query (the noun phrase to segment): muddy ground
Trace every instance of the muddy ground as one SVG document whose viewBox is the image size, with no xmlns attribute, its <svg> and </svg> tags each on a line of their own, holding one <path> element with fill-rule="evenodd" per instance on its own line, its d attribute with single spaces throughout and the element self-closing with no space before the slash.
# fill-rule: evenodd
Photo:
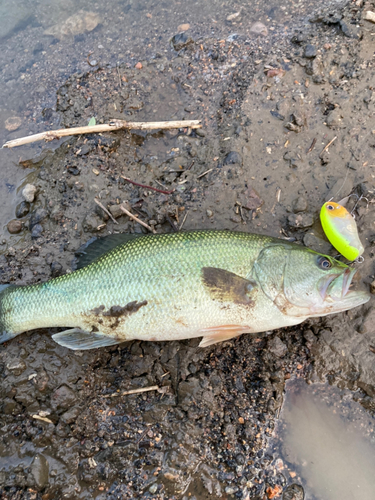
<svg viewBox="0 0 375 500">
<path fill-rule="evenodd" d="M 197 132 L 191 130 L 120 133 L 75 137 L 52 147 L 45 143 L 39 157 L 27 160 L 27 149 L 22 152 L 18 168 L 25 169 L 25 181 L 39 188 L 34 202 L 23 211 L 21 235 L 13 236 L 3 229 L 0 263 L 1 283 L 33 284 L 72 270 L 75 251 L 93 236 L 119 232 L 145 232 L 144 228 L 118 212 L 118 205 L 126 201 L 137 216 L 160 232 L 208 228 L 240 230 L 278 236 L 336 255 L 322 234 L 317 217 L 322 203 L 334 195 L 336 201 L 352 192 L 365 196 L 355 211 L 365 251 L 360 270 L 367 287 L 374 281 L 374 179 L 375 115 L 373 50 L 375 25 L 364 20 L 364 12 L 375 9 L 375 3 L 354 2 L 315 14 L 285 35 L 280 29 L 250 37 L 237 33 L 226 39 L 191 39 L 188 34 L 175 39 L 175 53 L 141 60 L 142 68 L 110 65 L 71 76 L 58 91 L 56 107 L 47 112 L 39 127 L 47 129 L 58 120 L 64 126 L 84 125 L 94 115 L 98 124 L 114 118 L 141 120 L 201 119 L 205 127 Z M 312 382 L 320 380 L 351 389 L 369 413 L 375 412 L 374 300 L 361 308 L 253 338 L 248 335 L 202 350 L 195 341 L 149 343 L 136 341 L 94 351 L 74 353 L 55 344 L 46 330 L 23 335 L 0 347 L 1 401 L 0 494 L 3 499 L 108 498 L 200 499 L 209 498 L 269 499 L 277 484 L 289 499 L 291 479 L 273 471 L 276 457 L 264 453 L 283 401 L 284 380 L 301 376 Z M 156 385 L 165 391 L 110 397 L 115 393 Z M 173 194 L 164 194 L 129 184 L 123 177 Z M 117 225 L 94 202 L 95 196 L 115 216 Z M 24 201 L 19 188 L 17 204 Z"/>
</svg>

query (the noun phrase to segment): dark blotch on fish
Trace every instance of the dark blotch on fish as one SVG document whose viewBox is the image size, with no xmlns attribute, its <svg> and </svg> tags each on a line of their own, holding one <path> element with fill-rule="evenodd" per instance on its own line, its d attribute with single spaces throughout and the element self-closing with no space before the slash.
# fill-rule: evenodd
<svg viewBox="0 0 375 500">
<path fill-rule="evenodd" d="M 238 304 L 248 305 L 253 303 L 249 295 L 256 284 L 231 272 L 222 269 L 209 267 L 204 267 L 202 270 L 202 280 L 212 299 L 224 302 L 232 302 Z"/>
</svg>

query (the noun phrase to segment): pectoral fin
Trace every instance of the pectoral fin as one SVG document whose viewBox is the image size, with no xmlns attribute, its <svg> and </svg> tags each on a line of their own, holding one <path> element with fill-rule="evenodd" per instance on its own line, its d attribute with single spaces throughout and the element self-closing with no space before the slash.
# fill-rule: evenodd
<svg viewBox="0 0 375 500">
<path fill-rule="evenodd" d="M 220 326 L 201 329 L 201 333 L 203 338 L 198 347 L 206 347 L 238 336 L 244 333 L 251 333 L 251 328 L 247 326 L 235 325 L 220 325 Z"/>
<path fill-rule="evenodd" d="M 62 346 L 74 350 L 85 350 L 107 346 L 114 345 L 122 342 L 123 341 L 98 332 L 89 332 L 74 328 L 52 335 L 53 340 Z"/>
</svg>

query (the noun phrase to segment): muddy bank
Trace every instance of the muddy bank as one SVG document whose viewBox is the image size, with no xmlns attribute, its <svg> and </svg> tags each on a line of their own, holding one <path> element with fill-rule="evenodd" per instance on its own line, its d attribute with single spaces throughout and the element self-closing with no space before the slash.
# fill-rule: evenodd
<svg viewBox="0 0 375 500">
<path fill-rule="evenodd" d="M 92 236 L 117 232 L 144 232 L 144 228 L 118 212 L 119 203 L 126 201 L 133 212 L 159 232 L 205 228 L 245 230 L 286 238 L 335 255 L 316 224 L 320 205 L 332 196 L 354 192 L 367 196 L 355 209 L 361 237 L 366 248 L 360 273 L 368 286 L 373 280 L 373 145 L 374 116 L 372 51 L 374 26 L 363 19 L 364 11 L 375 7 L 352 4 L 342 9 L 327 10 L 299 24 L 288 37 L 280 28 L 258 37 L 249 36 L 240 28 L 228 38 L 178 38 L 178 51 L 142 61 L 142 69 L 121 65 L 73 75 L 58 91 L 56 108 L 53 112 L 64 126 L 82 125 L 94 116 L 99 123 L 114 118 L 141 120 L 203 119 L 203 131 L 139 132 L 72 138 L 55 148 L 44 144 L 40 156 L 29 160 L 25 149 L 18 168 L 24 170 L 24 181 L 15 194 L 13 210 L 23 201 L 21 191 L 26 182 L 37 186 L 36 200 L 19 213 L 23 231 L 11 236 L 4 227 L 0 267 L 2 283 L 24 284 L 38 282 L 71 270 L 75 251 Z M 283 491 L 292 479 L 273 478 L 275 456 L 265 454 L 267 440 L 271 435 L 282 403 L 285 380 L 294 377 L 330 381 L 352 390 L 369 413 L 374 411 L 375 364 L 372 301 L 363 308 L 255 338 L 245 336 L 202 351 L 194 340 L 175 343 L 131 343 L 92 352 L 73 353 L 54 344 L 48 331 L 24 335 L 0 347 L 2 407 L 0 457 L 0 490 L 3 498 L 263 498 L 277 483 Z M 107 397 L 124 391 L 156 385 L 163 390 L 134 395 Z M 161 193 L 129 184 L 123 177 L 173 194 Z M 112 213 L 117 225 L 94 202 L 95 196 Z"/>
</svg>

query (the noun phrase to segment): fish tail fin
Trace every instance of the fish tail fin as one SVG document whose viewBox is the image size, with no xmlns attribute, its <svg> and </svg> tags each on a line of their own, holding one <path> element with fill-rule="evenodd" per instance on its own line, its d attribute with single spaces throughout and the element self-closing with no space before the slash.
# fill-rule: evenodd
<svg viewBox="0 0 375 500">
<path fill-rule="evenodd" d="M 6 294 L 6 290 L 12 285 L 0 285 L 0 344 L 2 344 L 7 341 L 10 340 L 18 335 L 20 333 L 14 333 L 10 331 L 7 327 L 4 315 L 3 306 L 3 297 L 5 292 Z"/>
</svg>

